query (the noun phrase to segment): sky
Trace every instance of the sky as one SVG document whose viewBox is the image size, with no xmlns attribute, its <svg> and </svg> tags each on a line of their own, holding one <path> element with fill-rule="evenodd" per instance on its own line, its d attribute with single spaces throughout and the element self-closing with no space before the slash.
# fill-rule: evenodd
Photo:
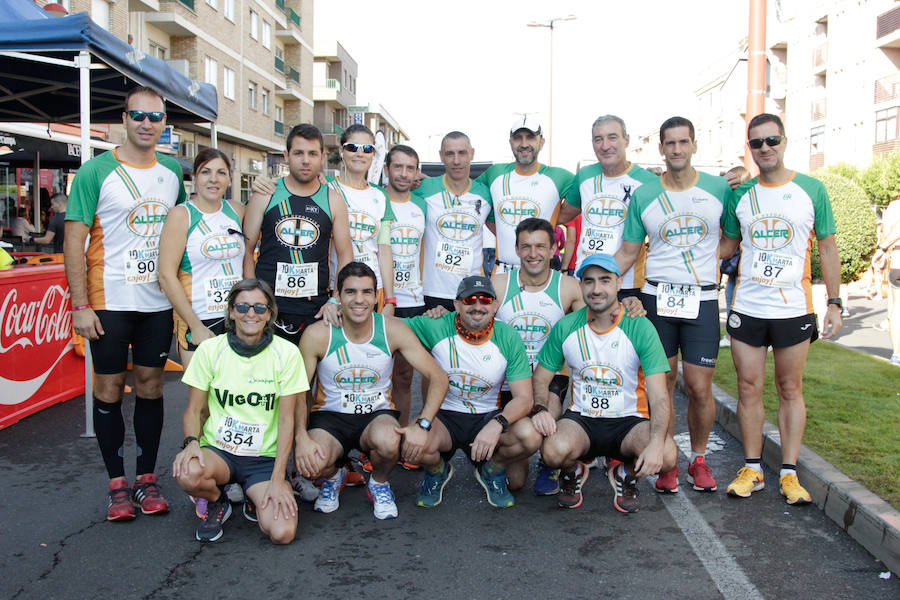
<svg viewBox="0 0 900 600">
<path fill-rule="evenodd" d="M 314 8 L 314 40 L 338 40 L 358 63 L 357 103 L 380 103 L 404 129 L 423 161 L 436 161 L 440 138 L 450 130 L 461 130 L 472 138 L 476 161 L 510 162 L 509 127 L 522 112 L 537 117 L 553 140 L 552 164 L 546 142 L 540 157 L 541 162 L 574 170 L 580 160 L 593 159 L 590 130 L 596 116 L 612 113 L 624 118 L 632 138 L 655 131 L 666 118 L 678 114 L 690 118 L 695 114 L 694 91 L 704 83 L 703 71 L 732 52 L 747 33 L 748 0 L 590 0 L 584 1 L 564 0 L 456 0 L 452 2 L 421 0 L 316 0 Z M 556 22 L 553 34 L 553 130 L 549 118 L 550 29 L 526 26 L 530 22 L 545 22 L 572 14 L 576 20 Z"/>
</svg>

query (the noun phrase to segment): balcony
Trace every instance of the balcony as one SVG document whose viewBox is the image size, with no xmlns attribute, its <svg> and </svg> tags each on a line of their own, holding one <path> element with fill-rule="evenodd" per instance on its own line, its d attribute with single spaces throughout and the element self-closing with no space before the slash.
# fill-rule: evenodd
<svg viewBox="0 0 900 600">
<path fill-rule="evenodd" d="M 295 82 L 299 84 L 300 80 L 299 72 L 293 67 L 289 67 L 288 75 L 288 79 Z"/>
<path fill-rule="evenodd" d="M 876 80 L 874 84 L 874 103 L 877 104 L 894 100 L 900 98 L 900 75 L 895 74 Z"/>
<path fill-rule="evenodd" d="M 282 12 L 286 12 L 285 1 L 286 0 L 276 0 L 275 4 L 276 4 L 277 9 L 278 7 Z"/>
<path fill-rule="evenodd" d="M 274 60 L 274 64 L 275 70 L 281 73 L 285 73 L 285 63 L 282 57 L 275 56 Z"/>
<path fill-rule="evenodd" d="M 896 7 L 880 15 L 876 19 L 876 45 L 882 48 L 893 47 L 900 47 L 900 7 Z"/>
<path fill-rule="evenodd" d="M 315 126 L 325 135 L 340 135 L 344 133 L 344 128 L 336 124 L 332 123 L 325 124 L 319 123 L 315 123 Z"/>
<path fill-rule="evenodd" d="M 820 74 L 826 71 L 828 54 L 828 43 L 824 42 L 814 49 L 813 58 L 813 74 Z"/>
<path fill-rule="evenodd" d="M 195 11 L 195 5 L 194 0 L 175 0 L 186 7 L 192 11 Z"/>
<path fill-rule="evenodd" d="M 295 25 L 299 28 L 300 26 L 300 18 L 299 14 L 294 11 L 293 9 L 289 9 L 288 14 L 289 20 Z"/>
<path fill-rule="evenodd" d="M 194 11 L 195 0 L 160 0 L 160 12 L 147 12 L 144 17 L 145 22 L 149 23 L 170 35 L 179 37 L 196 36 L 200 30 L 196 24 L 197 15 Z"/>
<path fill-rule="evenodd" d="M 818 121 L 826 119 L 826 99 L 824 98 L 812 101 L 811 112 L 811 121 Z"/>
<path fill-rule="evenodd" d="M 280 136 L 284 135 L 284 123 L 281 121 L 275 120 L 274 123 L 274 134 Z"/>
<path fill-rule="evenodd" d="M 275 95 L 286 99 L 302 99 L 300 87 L 300 75 L 298 70 L 292 66 L 282 64 L 283 70 L 281 72 L 285 73 L 285 88 L 276 88 Z M 278 68 L 276 63 L 276 69 Z"/>
<path fill-rule="evenodd" d="M 349 99 L 347 95 L 342 93 L 342 86 L 340 81 L 336 79 L 326 79 L 324 83 L 319 85 L 314 85 L 313 92 L 313 97 L 314 101 L 330 102 L 339 104 L 344 107 L 349 103 Z"/>
</svg>

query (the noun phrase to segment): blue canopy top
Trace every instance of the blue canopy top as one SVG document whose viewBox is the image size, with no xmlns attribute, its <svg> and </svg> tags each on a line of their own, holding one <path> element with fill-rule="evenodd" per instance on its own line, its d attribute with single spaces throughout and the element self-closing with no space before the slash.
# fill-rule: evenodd
<svg viewBox="0 0 900 600">
<path fill-rule="evenodd" d="M 189 79 L 161 60 L 144 54 L 93 22 L 85 12 L 58 18 L 51 17 L 31 0 L 3 0 L 0 4 L 0 52 L 22 52 L 37 56 L 72 61 L 83 49 L 91 53 L 92 63 L 103 62 L 108 68 L 90 68 L 91 90 L 91 123 L 120 123 L 126 94 L 137 85 L 149 86 L 159 91 L 167 100 L 167 123 L 215 122 L 217 115 L 217 93 L 214 86 Z M 0 122 L 80 122 L 79 87 L 79 70 L 70 66 L 34 61 L 8 55 L 0 55 Z"/>
</svg>

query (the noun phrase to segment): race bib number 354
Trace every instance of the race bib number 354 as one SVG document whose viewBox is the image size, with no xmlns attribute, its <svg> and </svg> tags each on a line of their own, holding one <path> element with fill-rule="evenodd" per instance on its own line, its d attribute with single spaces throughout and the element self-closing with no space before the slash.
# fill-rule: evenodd
<svg viewBox="0 0 900 600">
<path fill-rule="evenodd" d="M 227 415 L 223 415 L 217 427 L 215 443 L 221 450 L 239 456 L 259 457 L 266 428 L 266 423 L 254 423 L 240 420 Z"/>
</svg>

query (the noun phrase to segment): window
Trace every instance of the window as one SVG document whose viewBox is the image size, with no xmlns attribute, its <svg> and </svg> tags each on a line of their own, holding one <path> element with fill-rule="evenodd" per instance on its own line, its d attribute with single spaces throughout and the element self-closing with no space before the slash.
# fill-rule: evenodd
<svg viewBox="0 0 900 600">
<path fill-rule="evenodd" d="M 876 137 L 875 142 L 878 143 L 897 139 L 897 107 L 876 112 Z"/>
<path fill-rule="evenodd" d="M 225 17 L 233 22 L 234 18 L 235 0 L 224 0 L 224 13 Z"/>
<path fill-rule="evenodd" d="M 256 110 L 257 106 L 256 95 L 257 97 L 257 84 L 253 82 L 249 82 L 248 87 L 248 107 L 251 109 Z"/>
<path fill-rule="evenodd" d="M 271 48 L 271 24 L 263 20 L 262 25 L 262 37 L 261 41 L 262 45 L 266 48 Z"/>
<path fill-rule="evenodd" d="M 258 40 L 258 34 L 259 22 L 258 14 L 254 11 L 250 9 L 250 30 L 249 34 L 252 39 Z"/>
<path fill-rule="evenodd" d="M 210 6 L 212 8 L 217 10 L 217 0 L 205 0 L 206 4 Z"/>
<path fill-rule="evenodd" d="M 233 100 L 235 99 L 235 71 L 227 67 L 224 68 L 223 87 L 224 87 L 223 92 L 224 97 Z"/>
<path fill-rule="evenodd" d="M 810 154 L 812 155 L 824 153 L 824 126 L 820 126 L 812 129 L 810 133 Z"/>
<path fill-rule="evenodd" d="M 148 45 L 149 55 L 153 56 L 160 59 L 165 60 L 167 53 L 167 49 L 161 45 L 151 40 L 148 40 Z"/>
<path fill-rule="evenodd" d="M 207 56 L 205 59 L 205 82 L 210 84 L 217 87 L 217 69 L 218 65 L 216 60 L 212 58 Z"/>
<path fill-rule="evenodd" d="M 255 178 L 254 176 L 246 174 L 241 174 L 240 179 L 240 184 L 241 202 L 246 205 L 249 201 L 251 192 L 251 188 Z"/>
<path fill-rule="evenodd" d="M 283 107 L 281 106 L 276 105 L 275 108 L 275 120 L 281 122 L 283 122 Z"/>
<path fill-rule="evenodd" d="M 261 105 L 262 113 L 268 115 L 269 113 L 269 108 L 270 94 L 269 90 L 263 88 L 261 96 Z"/>
</svg>

